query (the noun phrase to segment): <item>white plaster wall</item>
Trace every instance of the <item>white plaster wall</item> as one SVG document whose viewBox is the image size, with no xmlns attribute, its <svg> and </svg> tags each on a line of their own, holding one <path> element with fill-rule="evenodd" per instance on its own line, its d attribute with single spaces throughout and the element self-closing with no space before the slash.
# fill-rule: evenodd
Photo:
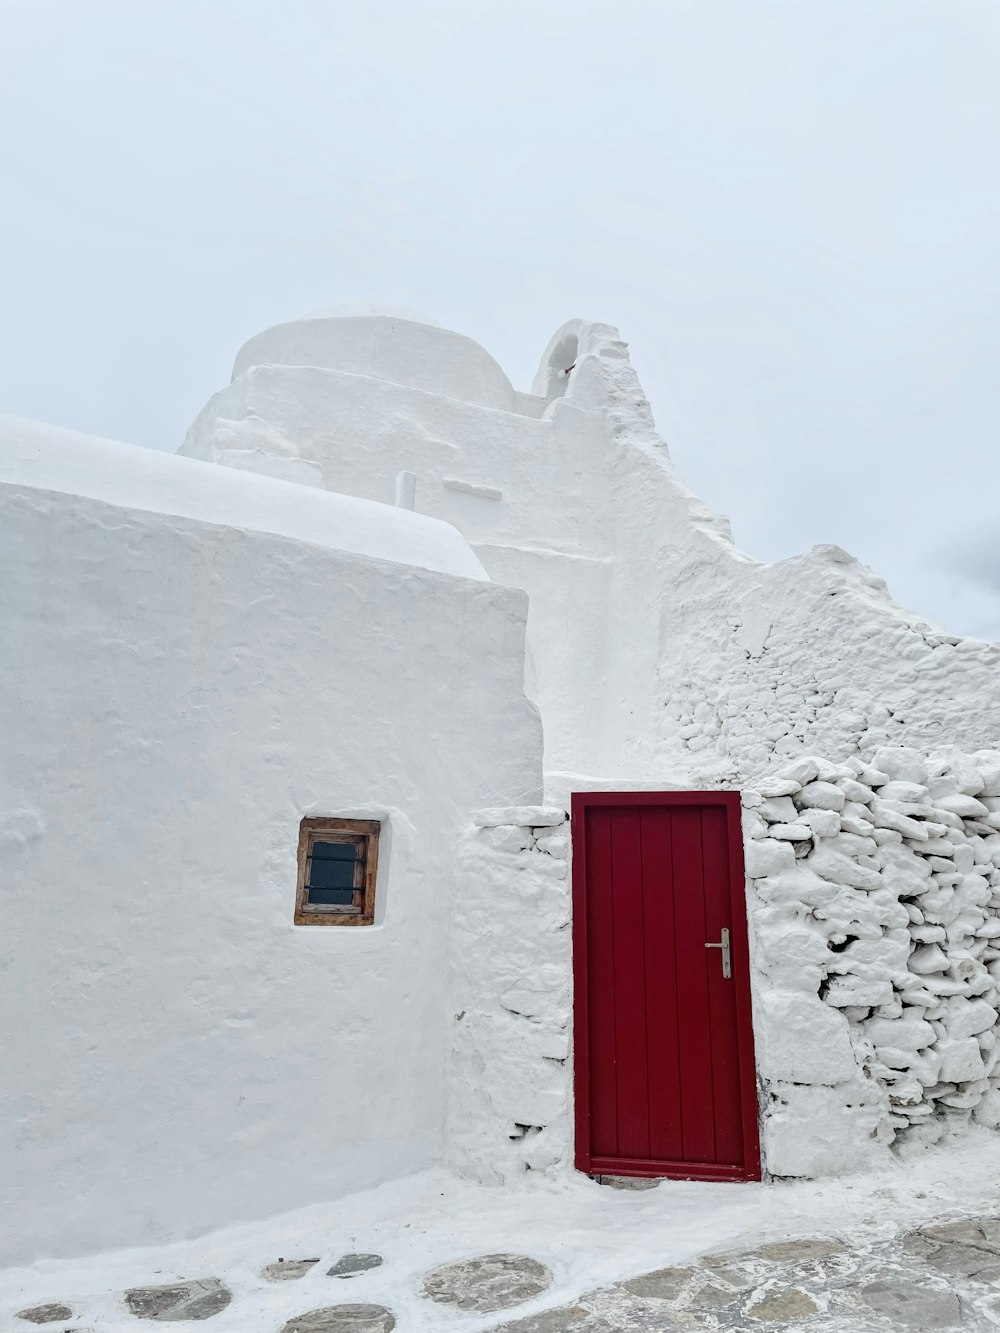
<svg viewBox="0 0 1000 1333">
<path fill-rule="evenodd" d="M 770 763 L 813 750 L 841 756 L 887 744 L 990 746 L 1000 741 L 1000 647 L 954 638 L 893 606 L 881 581 L 839 548 L 826 546 L 771 566 L 753 561 L 733 546 L 727 523 L 691 496 L 676 475 L 617 331 L 576 319 L 557 332 L 545 352 L 532 395 L 518 395 L 512 410 L 477 406 L 472 387 L 430 394 L 361 374 L 274 365 L 250 368 L 211 401 L 190 430 L 184 452 L 227 462 L 226 435 L 235 421 L 245 440 L 274 428 L 294 456 L 319 469 L 326 487 L 372 498 L 390 499 L 397 470 L 417 472 L 417 509 L 445 519 L 465 534 L 493 577 L 525 588 L 531 596 L 529 684 L 546 720 L 546 769 L 666 781 L 679 776 L 693 786 L 736 782 Z"/>
<path fill-rule="evenodd" d="M 93 437 L 40 422 L 0 414 L 0 482 L 88 497 L 137 509 L 195 519 L 292 538 L 359 555 L 389 560 L 466 578 L 486 580 L 485 571 L 460 534 L 449 525 L 427 516 L 318 489 L 307 489 L 289 479 L 262 477 L 255 469 L 227 470 L 117 441 Z M 260 454 L 267 465 L 287 461 Z"/>
<path fill-rule="evenodd" d="M 678 479 L 617 331 L 576 319 L 559 330 L 546 348 L 531 395 L 518 395 L 514 410 L 484 410 L 458 389 L 453 397 L 405 389 L 361 375 L 263 365 L 241 376 L 211 402 L 191 430 L 184 450 L 225 462 L 225 422 L 236 419 L 244 432 L 275 427 L 294 455 L 321 471 L 325 486 L 388 499 L 397 469 L 418 473 L 417 508 L 448 520 L 467 536 L 491 576 L 530 594 L 527 685 L 545 720 L 547 790 L 558 806 L 576 789 L 742 787 L 751 791 L 798 758 L 821 754 L 821 768 L 850 783 L 884 750 L 915 748 L 935 782 L 951 778 L 941 754 L 987 754 L 1000 745 L 1000 646 L 956 638 L 895 606 L 882 580 L 838 547 L 826 546 L 769 566 L 736 549 L 727 523 L 695 499 Z M 906 1079 L 886 1076 L 861 1030 L 866 1019 L 833 1002 L 843 982 L 826 983 L 865 952 L 861 947 L 840 959 L 832 926 L 826 939 L 813 901 L 791 897 L 771 916 L 766 877 L 751 897 L 751 931 L 763 958 L 787 939 L 824 951 L 810 960 L 819 980 L 796 991 L 762 965 L 755 973 L 755 1001 L 765 1085 L 764 1152 L 776 1174 L 828 1174 L 934 1135 L 967 1114 L 993 1116 L 992 1025 L 974 1032 L 987 1073 L 931 1094 L 906 1063 Z M 889 1020 L 912 1003 L 901 953 L 916 954 L 921 931 L 962 927 L 949 948 L 946 980 L 965 987 L 962 952 L 977 960 L 972 985 L 993 986 L 992 904 L 975 882 L 995 861 L 988 820 L 956 842 L 956 864 L 923 866 L 947 901 L 941 922 L 896 888 L 895 856 L 922 857 L 919 831 L 900 834 L 904 852 L 885 851 L 894 829 L 882 824 L 875 851 L 854 846 L 831 860 L 825 841 L 863 836 L 833 825 L 826 809 L 798 844 L 797 875 L 867 922 L 866 947 L 885 951 L 882 959 L 864 958 L 885 997 L 867 1017 Z M 485 970 L 484 1014 L 455 1037 L 455 1088 L 465 1087 L 476 1131 L 454 1128 L 459 1159 L 473 1162 L 472 1142 L 481 1130 L 495 1147 L 477 1149 L 481 1172 L 531 1165 L 490 1088 L 503 1068 L 519 1088 L 527 1077 L 522 1033 L 489 980 L 511 962 L 502 955 Z M 532 880 L 533 843 L 489 863 L 487 836 L 478 836 L 481 876 L 498 898 L 505 869 L 512 895 Z M 542 902 L 529 903 L 550 952 L 534 962 L 564 972 L 570 965 Z M 472 888 L 463 909 L 477 928 L 455 927 L 475 957 L 479 930 L 492 939 Z M 913 1051 L 928 1074 L 927 1047 L 950 1040 L 946 1013 L 928 1020 L 934 1039 Z M 888 801 L 871 786 L 872 800 L 856 802 L 882 819 Z M 962 1013 L 981 993 L 954 991 L 952 1008 Z M 561 1076 L 538 1064 L 539 1088 Z M 793 1013 L 807 1041 L 789 1041 Z M 529 836 L 514 823 L 500 840 Z"/>
<path fill-rule="evenodd" d="M 526 598 L 518 591 L 328 549 L 303 541 L 21 485 L 0 485 L 4 694 L 0 703 L 0 904 L 5 1026 L 0 1189 L 5 1262 L 148 1243 L 325 1199 L 424 1167 L 441 1157 L 446 1039 L 441 990 L 458 831 L 482 805 L 540 799 L 540 730 L 521 685 Z M 292 918 L 298 821 L 308 814 L 366 815 L 386 821 L 379 880 L 380 925 L 365 929 L 294 928 Z"/>
</svg>

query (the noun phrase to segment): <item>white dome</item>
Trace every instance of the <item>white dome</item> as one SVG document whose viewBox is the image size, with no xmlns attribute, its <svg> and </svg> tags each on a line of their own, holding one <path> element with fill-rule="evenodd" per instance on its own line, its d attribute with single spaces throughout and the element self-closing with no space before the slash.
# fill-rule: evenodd
<svg viewBox="0 0 1000 1333">
<path fill-rule="evenodd" d="M 234 380 L 253 368 L 284 366 L 313 367 L 391 382 L 464 402 L 510 411 L 514 410 L 515 391 L 500 366 L 486 351 L 471 339 L 409 315 L 378 313 L 328 313 L 326 307 L 304 318 L 267 329 L 249 340 L 238 353 L 233 374 Z"/>
<path fill-rule="evenodd" d="M 406 307 L 372 302 L 356 302 L 325 305 L 310 312 L 302 318 L 309 319 L 370 317 L 382 317 L 390 319 L 402 320 L 435 328 L 443 327 L 439 322 L 423 313 Z"/>
</svg>

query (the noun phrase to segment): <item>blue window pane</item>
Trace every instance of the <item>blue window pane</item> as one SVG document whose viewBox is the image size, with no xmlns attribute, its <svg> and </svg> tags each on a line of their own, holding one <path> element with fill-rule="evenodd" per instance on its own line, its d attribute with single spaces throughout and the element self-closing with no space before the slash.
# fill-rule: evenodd
<svg viewBox="0 0 1000 1333">
<path fill-rule="evenodd" d="M 355 861 L 331 860 L 320 860 L 314 859 L 310 862 L 308 881 L 310 887 L 325 888 L 350 888 L 354 886 Z"/>
<path fill-rule="evenodd" d="M 307 900 L 309 904 L 320 905 L 352 906 L 354 902 L 354 890 L 346 889 L 316 888 L 310 886 L 307 890 Z"/>
<path fill-rule="evenodd" d="M 326 860 L 355 861 L 358 849 L 355 843 L 313 841 L 311 854 L 312 860 Z"/>
</svg>

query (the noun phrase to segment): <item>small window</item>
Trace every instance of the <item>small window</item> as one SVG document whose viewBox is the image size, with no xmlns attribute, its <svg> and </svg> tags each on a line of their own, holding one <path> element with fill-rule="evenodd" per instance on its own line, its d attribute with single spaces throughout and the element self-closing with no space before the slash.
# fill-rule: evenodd
<svg viewBox="0 0 1000 1333">
<path fill-rule="evenodd" d="M 300 829 L 298 852 L 298 878 L 294 921 L 296 925 L 370 925 L 374 922 L 378 840 L 380 828 L 379 821 L 313 817 L 303 819 Z"/>
</svg>

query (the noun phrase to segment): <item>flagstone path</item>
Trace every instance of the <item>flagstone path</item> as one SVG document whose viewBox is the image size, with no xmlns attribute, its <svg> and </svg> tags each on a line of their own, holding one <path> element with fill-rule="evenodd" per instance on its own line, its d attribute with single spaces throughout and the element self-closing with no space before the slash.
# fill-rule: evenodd
<svg viewBox="0 0 1000 1333">
<path fill-rule="evenodd" d="M 530 1256 L 506 1253 L 475 1256 L 431 1269 L 418 1284 L 427 1314 L 398 1321 L 389 1304 L 334 1299 L 334 1290 L 361 1273 L 372 1275 L 382 1262 L 379 1254 L 343 1254 L 329 1270 L 331 1302 L 303 1312 L 275 1327 L 274 1333 L 388 1333 L 392 1330 L 447 1329 L 459 1312 L 499 1318 L 479 1325 L 486 1333 L 669 1333 L 673 1330 L 774 1330 L 778 1333 L 868 1333 L 954 1329 L 972 1332 L 1000 1328 L 1000 1216 L 978 1216 L 926 1225 L 889 1241 L 855 1247 L 845 1240 L 817 1236 L 773 1243 L 734 1252 L 706 1255 L 683 1266 L 662 1267 L 580 1295 L 572 1304 L 536 1310 L 553 1280 L 548 1268 Z M 122 1306 L 139 1322 L 208 1321 L 231 1305 L 235 1295 L 220 1279 L 211 1276 L 185 1282 L 123 1291 Z M 12 1323 L 26 1332 L 30 1326 L 54 1333 L 100 1333 L 94 1325 L 79 1325 L 71 1298 L 19 1310 Z M 266 1282 L 295 1282 L 313 1271 L 318 1258 L 280 1257 L 259 1271 Z M 518 1316 L 517 1310 L 532 1301 L 536 1312 Z"/>
</svg>

